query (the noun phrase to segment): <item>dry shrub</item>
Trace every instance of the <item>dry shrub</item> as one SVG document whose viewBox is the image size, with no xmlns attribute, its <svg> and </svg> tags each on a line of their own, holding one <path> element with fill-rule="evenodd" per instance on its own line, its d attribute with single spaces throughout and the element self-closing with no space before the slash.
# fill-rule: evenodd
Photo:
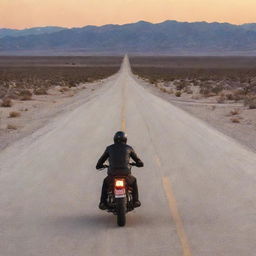
<svg viewBox="0 0 256 256">
<path fill-rule="evenodd" d="M 230 115 L 234 115 L 232 116 L 237 115 L 241 112 L 240 111 L 239 109 L 235 109 L 230 111 Z"/>
<path fill-rule="evenodd" d="M 185 94 L 186 93 L 189 94 L 193 94 L 193 92 L 191 88 L 187 87 L 184 89 Z"/>
<path fill-rule="evenodd" d="M 7 127 L 8 130 L 17 130 L 18 128 L 18 127 L 12 124 L 8 124 Z"/>
<path fill-rule="evenodd" d="M 200 94 L 201 94 L 206 97 L 208 97 L 208 96 L 210 93 L 210 88 L 208 87 L 200 87 Z"/>
<path fill-rule="evenodd" d="M 226 99 L 231 101 L 234 100 L 234 95 L 231 93 L 227 94 L 226 95 Z"/>
<path fill-rule="evenodd" d="M 219 85 L 216 85 L 210 81 L 206 81 L 205 83 L 200 84 L 200 94 L 201 94 L 206 97 L 210 97 L 218 95 L 223 89 L 224 88 Z"/>
<path fill-rule="evenodd" d="M 240 123 L 240 122 L 239 118 L 232 118 L 230 119 L 232 123 Z"/>
<path fill-rule="evenodd" d="M 1 107 L 11 107 L 12 105 L 12 100 L 9 98 L 3 98 L 1 105 Z"/>
<path fill-rule="evenodd" d="M 153 84 L 157 84 L 159 82 L 154 78 L 150 78 L 149 81 L 149 83 Z"/>
<path fill-rule="evenodd" d="M 19 91 L 17 90 L 13 90 L 15 89 L 11 90 L 7 93 L 9 94 L 5 96 L 9 98 L 12 99 L 18 99 L 19 97 Z"/>
<path fill-rule="evenodd" d="M 213 112 L 216 108 L 216 106 L 214 104 L 212 107 L 211 105 L 211 109 Z"/>
<path fill-rule="evenodd" d="M 176 90 L 180 91 L 181 90 L 185 89 L 187 85 L 185 81 L 181 81 L 177 83 L 176 83 L 175 87 L 176 85 Z"/>
<path fill-rule="evenodd" d="M 204 96 L 207 97 L 212 97 L 216 96 L 216 94 L 212 92 L 211 92 L 206 95 Z"/>
<path fill-rule="evenodd" d="M 47 95 L 48 93 L 47 94 L 47 89 L 43 88 L 37 88 L 35 89 L 34 90 L 34 94 L 37 95 Z"/>
<path fill-rule="evenodd" d="M 181 97 L 182 94 L 181 91 L 176 91 L 175 96 L 177 97 Z"/>
<path fill-rule="evenodd" d="M 247 105 L 249 109 L 256 109 L 256 96 L 252 96 L 250 97 L 246 97 L 244 100 L 244 104 L 246 107 Z"/>
<path fill-rule="evenodd" d="M 225 101 L 225 95 L 221 94 L 217 99 L 217 103 L 224 103 Z"/>
<path fill-rule="evenodd" d="M 74 81 L 69 81 L 69 85 L 68 86 L 69 88 L 74 87 L 78 86 L 76 85 L 78 84 Z"/>
<path fill-rule="evenodd" d="M 63 93 L 64 92 L 66 92 L 70 90 L 68 87 L 61 87 L 59 91 Z"/>
<path fill-rule="evenodd" d="M 16 111 L 13 111 L 9 113 L 9 118 L 11 118 L 20 117 L 21 115 L 21 113 Z"/>
<path fill-rule="evenodd" d="M 165 88 L 161 87 L 160 90 L 165 93 L 167 93 L 169 91 Z"/>
<path fill-rule="evenodd" d="M 233 96 L 233 100 L 238 101 L 243 100 L 245 96 L 244 91 L 240 89 L 239 89 L 235 91 L 234 90 Z"/>
<path fill-rule="evenodd" d="M 223 86 L 219 85 L 217 86 L 215 86 L 211 88 L 211 92 L 215 94 L 216 95 L 220 94 L 223 90 Z"/>
<path fill-rule="evenodd" d="M 193 95 L 191 98 L 195 100 L 197 100 L 201 99 L 200 95 Z"/>
<path fill-rule="evenodd" d="M 28 90 L 25 89 L 25 90 L 20 91 L 19 96 L 20 94 L 20 99 L 25 101 L 26 100 L 31 100 L 32 96 L 32 93 Z"/>
</svg>

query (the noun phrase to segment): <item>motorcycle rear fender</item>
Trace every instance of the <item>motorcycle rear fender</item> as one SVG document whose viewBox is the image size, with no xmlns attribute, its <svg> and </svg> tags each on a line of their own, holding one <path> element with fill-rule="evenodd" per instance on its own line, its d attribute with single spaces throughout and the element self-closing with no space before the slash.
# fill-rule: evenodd
<svg viewBox="0 0 256 256">
<path fill-rule="evenodd" d="M 119 189 L 115 188 L 114 191 L 115 198 L 124 198 L 126 196 L 126 192 L 125 188 L 121 188 Z"/>
</svg>

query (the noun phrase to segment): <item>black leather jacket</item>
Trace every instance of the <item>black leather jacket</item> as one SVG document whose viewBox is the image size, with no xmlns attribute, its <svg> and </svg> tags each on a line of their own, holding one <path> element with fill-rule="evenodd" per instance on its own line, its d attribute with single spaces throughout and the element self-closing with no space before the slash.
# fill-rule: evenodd
<svg viewBox="0 0 256 256">
<path fill-rule="evenodd" d="M 124 143 L 116 143 L 107 147 L 105 151 L 98 161 L 96 168 L 97 169 L 103 168 L 103 165 L 106 160 L 110 161 L 109 162 L 108 175 L 109 175 L 118 176 L 116 175 L 125 176 L 131 174 L 131 167 L 129 163 L 131 157 L 135 162 L 137 167 L 143 167 L 143 163 L 138 157 L 132 147 Z"/>
</svg>

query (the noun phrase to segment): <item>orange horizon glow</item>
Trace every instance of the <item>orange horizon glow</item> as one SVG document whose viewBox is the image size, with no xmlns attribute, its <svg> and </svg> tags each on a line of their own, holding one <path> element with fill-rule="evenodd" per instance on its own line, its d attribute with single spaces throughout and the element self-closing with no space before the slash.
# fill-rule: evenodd
<svg viewBox="0 0 256 256">
<path fill-rule="evenodd" d="M 256 1 L 254 0 L 194 0 L 92 0 L 43 0 L 0 0 L 0 28 L 10 28 L 21 29 L 33 27 L 51 26 L 74 27 L 82 27 L 88 25 L 123 24 L 136 22 L 142 20 L 154 23 L 158 23 L 167 20 L 172 20 L 192 22 L 198 21 L 215 22 L 226 22 L 234 24 L 252 23 L 256 23 L 256 17 L 255 13 L 256 7 Z"/>
</svg>

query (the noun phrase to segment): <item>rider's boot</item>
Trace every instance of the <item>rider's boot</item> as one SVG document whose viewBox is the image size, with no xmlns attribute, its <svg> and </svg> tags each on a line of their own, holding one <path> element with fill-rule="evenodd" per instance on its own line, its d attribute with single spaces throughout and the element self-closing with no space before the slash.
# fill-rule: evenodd
<svg viewBox="0 0 256 256">
<path fill-rule="evenodd" d="M 99 209 L 104 210 L 108 209 L 107 208 L 107 204 L 104 202 L 100 202 L 99 205 Z"/>
<path fill-rule="evenodd" d="M 141 202 L 138 200 L 133 203 L 134 208 L 139 207 L 141 206 Z"/>
<path fill-rule="evenodd" d="M 141 203 L 138 198 L 139 198 L 138 188 L 136 178 L 135 181 L 132 186 L 133 190 L 133 206 L 134 208 L 142 206 L 141 205 Z"/>
</svg>

